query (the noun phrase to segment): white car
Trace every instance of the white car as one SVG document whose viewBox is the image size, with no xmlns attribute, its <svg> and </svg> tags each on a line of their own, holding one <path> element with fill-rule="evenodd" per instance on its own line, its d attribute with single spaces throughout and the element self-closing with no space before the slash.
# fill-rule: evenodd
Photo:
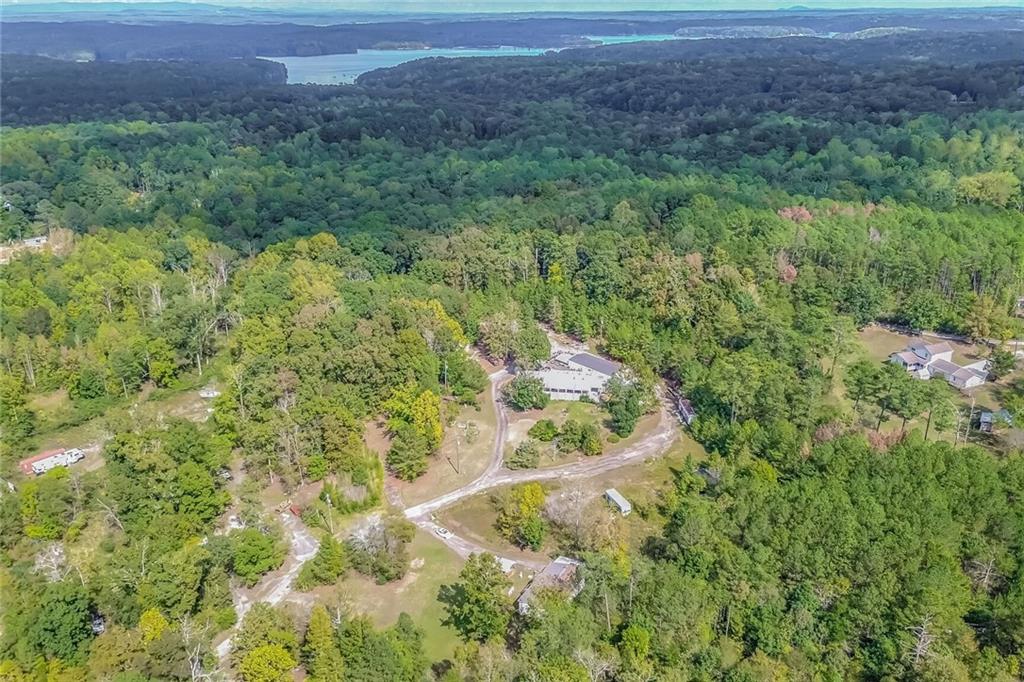
<svg viewBox="0 0 1024 682">
<path fill-rule="evenodd" d="M 436 535 L 442 538 L 448 538 L 452 536 L 452 532 L 446 528 L 438 526 L 435 530 Z"/>
</svg>

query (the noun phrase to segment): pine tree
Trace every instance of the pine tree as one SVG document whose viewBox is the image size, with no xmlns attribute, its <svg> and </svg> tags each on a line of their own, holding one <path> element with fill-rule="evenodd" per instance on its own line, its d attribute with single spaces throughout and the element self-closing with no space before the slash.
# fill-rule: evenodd
<svg viewBox="0 0 1024 682">
<path fill-rule="evenodd" d="M 306 632 L 303 653 L 310 679 L 319 682 L 340 682 L 342 678 L 343 662 L 339 648 L 334 636 L 333 626 L 325 606 L 319 605 L 312 609 L 309 625 Z"/>
</svg>

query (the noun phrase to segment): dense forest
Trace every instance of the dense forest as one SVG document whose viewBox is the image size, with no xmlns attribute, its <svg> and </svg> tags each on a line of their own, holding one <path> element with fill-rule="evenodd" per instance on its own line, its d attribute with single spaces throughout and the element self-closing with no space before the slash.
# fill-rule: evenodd
<svg viewBox="0 0 1024 682">
<path fill-rule="evenodd" d="M 979 52 L 993 58 L 1005 41 L 1004 31 L 1019 25 L 1019 13 L 1011 9 L 941 13 L 908 10 L 881 12 L 827 12 L 798 9 L 784 12 L 597 12 L 581 15 L 525 14 L 502 17 L 431 12 L 415 20 L 396 20 L 374 13 L 357 21 L 331 11 L 330 5 L 309 7 L 305 12 L 289 7 L 268 7 L 231 19 L 232 7 L 221 7 L 213 21 L 192 22 L 186 13 L 161 15 L 159 8 L 150 10 L 131 4 L 122 7 L 114 20 L 80 8 L 68 8 L 65 21 L 53 22 L 45 14 L 33 16 L 31 6 L 7 12 L 3 26 L 5 52 L 81 60 L 117 61 L 147 59 L 219 59 L 265 56 L 303 56 L 349 53 L 368 48 L 421 45 L 434 48 L 509 46 L 549 48 L 591 44 L 589 36 L 670 34 L 680 30 L 701 37 L 744 28 L 755 34 L 781 30 L 784 35 L 804 35 L 861 37 L 861 33 L 928 30 L 955 33 L 978 32 L 974 42 Z M 943 59 L 943 51 L 934 44 L 927 50 L 935 59 Z M 138 15 L 134 21 L 123 21 L 131 12 Z"/>
<path fill-rule="evenodd" d="M 286 680 L 300 666 L 313 680 L 999 680 L 1020 680 L 1024 644 L 1024 456 L 938 440 L 937 395 L 876 366 L 839 373 L 858 328 L 880 321 L 990 341 L 1024 337 L 1015 314 L 1024 286 L 1024 61 L 1003 61 L 1021 38 L 1009 32 L 978 49 L 970 34 L 868 40 L 837 48 L 829 41 L 747 43 L 742 60 L 729 40 L 697 59 L 687 46 L 637 46 L 498 60 L 427 60 L 365 75 L 351 88 L 258 85 L 275 74 L 257 62 L 78 64 L 4 60 L 0 232 L 11 241 L 46 234 L 46 248 L 21 250 L 0 267 L 0 449 L 5 487 L 0 498 L 1 677 L 12 680 L 198 680 L 220 673 L 247 682 Z M 574 601 L 552 592 L 526 616 L 513 610 L 505 577 L 491 555 L 474 555 L 439 598 L 461 645 L 446 661 L 429 660 L 421 632 L 405 613 L 384 629 L 332 603 L 318 603 L 300 615 L 259 602 L 240 619 L 231 595 L 281 566 L 288 546 L 281 518 L 259 504 L 262 490 L 324 484 L 300 520 L 323 540 L 295 583 L 311 593 L 349 571 L 389 584 L 407 574 L 414 528 L 388 507 L 384 477 L 414 480 L 439 463 L 438 449 L 458 405 L 479 403 L 489 380 L 465 347 L 520 367 L 550 354 L 539 324 L 596 345 L 645 381 L 666 380 L 690 396 L 701 416 L 691 429 L 717 475 L 688 460 L 645 513 L 658 525 L 637 547 L 615 535 L 552 529 L 559 551 L 582 558 L 586 585 Z M 95 469 L 57 469 L 28 479 L 16 467 L 50 433 L 100 417 L 109 433 Z M 204 421 L 144 416 L 134 408 L 144 397 L 193 390 L 214 380 L 221 389 Z M 877 403 L 906 421 L 926 415 L 929 425 L 888 441 L 860 427 L 836 394 Z M 510 491 L 507 517 L 541 505 L 538 486 Z M 366 445 L 366 427 L 382 416 L 391 444 L 381 459 Z M 913 43 L 944 59 L 894 63 L 892 56 Z M 193 79 L 167 92 L 154 85 L 188 71 Z M 243 526 L 223 532 L 227 508 L 237 508 Z M 358 520 L 360 531 L 342 541 L 334 526 Z M 517 466 L 535 466 L 536 453 L 517 452 Z M 593 440 L 581 428 L 576 448 L 587 454 Z M 512 519 L 510 540 L 531 545 Z M 67 397 L 60 411 L 44 407 L 55 394 Z"/>
</svg>

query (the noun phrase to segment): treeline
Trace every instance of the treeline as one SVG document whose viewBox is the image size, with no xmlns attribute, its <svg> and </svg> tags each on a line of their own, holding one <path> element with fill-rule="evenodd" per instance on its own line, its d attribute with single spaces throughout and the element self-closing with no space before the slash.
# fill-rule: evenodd
<svg viewBox="0 0 1024 682">
<path fill-rule="evenodd" d="M 134 119 L 148 108 L 162 109 L 172 102 L 186 102 L 217 93 L 222 97 L 267 85 L 285 85 L 287 69 L 280 63 L 255 59 L 208 62 L 185 61 L 116 63 L 82 63 L 6 53 L 0 63 L 0 80 L 4 86 L 2 100 L 4 125 L 21 125 L 48 122 L 103 119 L 110 111 L 119 111 L 122 117 Z"/>
<path fill-rule="evenodd" d="M 291 23 L 287 14 L 271 24 L 266 13 L 243 21 L 208 23 L 181 21 L 23 21 L 4 22 L 5 51 L 70 59 L 87 58 L 108 61 L 148 59 L 223 59 L 262 56 L 301 56 L 348 53 L 381 45 L 416 44 L 439 48 L 507 46 L 554 48 L 588 43 L 586 36 L 668 34 L 682 28 L 790 25 L 818 31 L 848 33 L 879 27 L 903 27 L 927 29 L 929 35 L 943 34 L 947 43 L 950 36 L 968 31 L 978 31 L 959 43 L 965 51 L 944 52 L 938 42 L 890 37 L 882 39 L 882 44 L 907 45 L 921 57 L 940 60 L 1016 58 L 1019 54 L 1007 54 L 1007 44 L 1000 32 L 1017 18 L 1013 11 L 991 8 L 975 13 L 920 12 L 906 11 L 879 16 L 871 12 L 706 13 L 702 16 L 691 13 L 636 13 L 628 15 L 544 16 L 435 18 L 427 21 L 367 21 L 355 23 L 331 23 L 331 16 L 313 19 L 317 26 Z M 842 52 L 862 57 L 875 49 L 852 46 Z M 724 51 L 735 54 L 743 43 L 731 42 Z M 707 51 L 710 40 L 695 49 Z"/>
<path fill-rule="evenodd" d="M 572 486 L 545 502 L 543 490 L 535 483 L 512 488 L 498 516 L 524 545 L 551 528 L 560 549 L 584 557 L 584 587 L 575 599 L 541 589 L 526 616 L 514 612 L 507 593 L 510 582 L 491 555 L 471 556 L 456 582 L 441 589 L 448 622 L 467 642 L 443 680 L 525 679 L 586 680 L 940 679 L 1013 681 L 1019 677 L 1021 646 L 1024 642 L 1020 495 L 1024 460 L 1017 456 L 1000 463 L 978 448 L 959 449 L 913 438 L 880 455 L 858 435 L 828 439 L 799 455 L 783 430 L 737 442 L 700 468 L 691 460 L 677 471 L 674 484 L 647 499 L 639 512 L 662 528 L 647 537 L 640 551 L 623 552 L 624 525 Z"/>
</svg>

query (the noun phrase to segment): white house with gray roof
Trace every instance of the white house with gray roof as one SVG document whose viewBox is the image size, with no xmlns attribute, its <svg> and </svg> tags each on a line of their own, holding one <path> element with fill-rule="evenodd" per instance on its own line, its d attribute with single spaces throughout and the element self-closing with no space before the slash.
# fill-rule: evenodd
<svg viewBox="0 0 1024 682">
<path fill-rule="evenodd" d="M 902 351 L 894 353 L 889 357 L 891 362 L 903 367 L 916 378 L 927 380 L 935 376 L 940 376 L 946 379 L 949 384 L 961 390 L 965 390 L 979 386 L 986 382 L 988 373 L 988 361 L 984 360 L 963 366 L 952 361 L 953 349 L 948 342 L 930 343 L 918 339 L 911 343 Z"/>
<path fill-rule="evenodd" d="M 601 398 L 610 380 L 620 372 L 622 365 L 586 352 L 559 352 L 540 369 L 529 373 L 543 382 L 545 392 L 554 400 L 580 400 L 584 395 L 596 401 Z"/>
</svg>

